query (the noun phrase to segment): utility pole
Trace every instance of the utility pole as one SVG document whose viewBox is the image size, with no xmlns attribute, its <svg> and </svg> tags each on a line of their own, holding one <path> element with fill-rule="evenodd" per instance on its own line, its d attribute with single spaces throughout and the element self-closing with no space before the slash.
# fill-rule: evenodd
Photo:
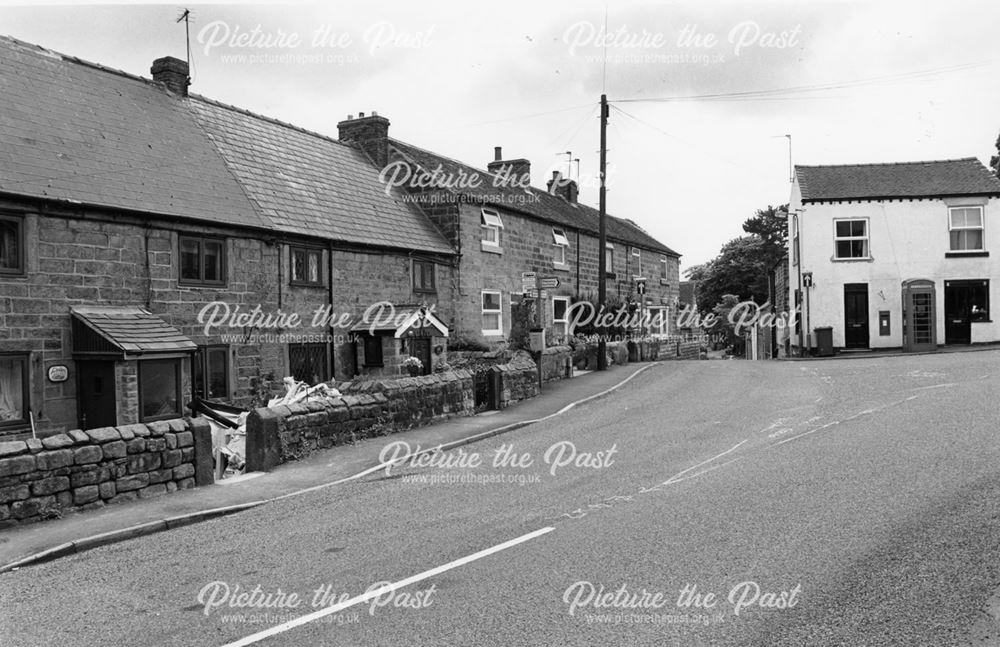
<svg viewBox="0 0 1000 647">
<path fill-rule="evenodd" d="M 606 276 L 607 270 L 606 263 L 607 255 L 606 232 L 606 155 L 607 151 L 606 142 L 608 115 L 609 111 L 606 95 L 602 93 L 600 103 L 600 143 L 599 176 L 600 181 L 599 192 L 599 231 L 598 310 L 602 323 L 604 319 L 604 310 L 606 303 Z M 607 370 L 606 339 L 607 328 L 603 325 L 598 328 L 599 339 L 598 344 L 598 370 Z"/>
</svg>

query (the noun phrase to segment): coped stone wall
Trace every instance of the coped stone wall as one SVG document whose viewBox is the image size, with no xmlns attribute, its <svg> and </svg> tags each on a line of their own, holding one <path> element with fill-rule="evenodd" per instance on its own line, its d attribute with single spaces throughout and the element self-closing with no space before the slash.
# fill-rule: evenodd
<svg viewBox="0 0 1000 647">
<path fill-rule="evenodd" d="M 504 408 L 519 401 L 539 396 L 538 373 L 538 366 L 527 354 L 518 353 L 510 362 L 496 366 L 493 370 L 500 370 L 502 377 L 502 384 L 500 396 L 500 408 Z"/>
<path fill-rule="evenodd" d="M 91 509 L 118 502 L 158 496 L 165 493 L 211 483 L 213 479 L 210 427 L 203 419 L 176 419 L 172 420 L 86 430 L 75 430 L 42 438 L 0 442 L 0 528 L 22 523 L 60 516 L 61 512 L 76 509 Z"/>
<path fill-rule="evenodd" d="M 659 360 L 676 360 L 680 359 L 687 360 L 693 359 L 696 360 L 700 358 L 700 349 L 703 344 L 699 341 L 685 341 L 678 339 L 660 342 L 659 351 Z"/>
<path fill-rule="evenodd" d="M 543 381 L 549 381 L 568 378 L 572 377 L 573 365 L 573 349 L 569 346 L 560 345 L 546 348 L 541 354 L 542 374 Z"/>
<path fill-rule="evenodd" d="M 338 385 L 340 397 L 322 397 L 294 404 L 255 409 L 247 418 L 247 469 L 251 471 L 268 470 L 281 463 L 301 458 L 317 450 L 353 442 L 358 439 L 388 434 L 397 429 L 424 424 L 446 417 L 472 413 L 474 409 L 472 373 L 464 369 L 423 376 L 350 382 Z"/>
<path fill-rule="evenodd" d="M 474 378 L 471 370 L 457 369 L 425 376 L 356 381 L 336 385 L 342 394 L 338 397 L 322 397 L 290 405 L 281 405 L 253 410 L 247 420 L 246 460 L 248 471 L 267 471 L 282 463 L 304 457 L 317 450 L 354 442 L 362 438 L 381 436 L 455 415 L 470 415 L 475 412 Z M 517 355 L 509 363 L 496 365 L 491 369 L 502 373 L 500 401 L 501 407 L 538 395 L 537 365 L 525 355 Z"/>
</svg>

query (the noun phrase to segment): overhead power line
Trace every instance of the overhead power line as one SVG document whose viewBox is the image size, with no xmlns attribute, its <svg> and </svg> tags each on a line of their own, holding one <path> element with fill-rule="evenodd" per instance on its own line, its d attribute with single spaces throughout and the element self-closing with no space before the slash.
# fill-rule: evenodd
<svg viewBox="0 0 1000 647">
<path fill-rule="evenodd" d="M 990 66 L 996 63 L 992 60 L 969 63 L 924 70 L 868 78 L 822 84 L 817 84 L 758 90 L 666 97 L 619 99 L 613 100 L 614 103 L 665 102 L 698 101 L 738 101 L 770 99 L 786 99 L 797 98 L 781 96 L 853 88 L 918 79 L 959 72 Z"/>
</svg>

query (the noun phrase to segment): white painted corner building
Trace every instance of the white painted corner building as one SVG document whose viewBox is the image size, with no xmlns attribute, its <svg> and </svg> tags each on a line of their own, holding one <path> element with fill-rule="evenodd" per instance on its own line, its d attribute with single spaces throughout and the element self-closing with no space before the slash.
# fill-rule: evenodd
<svg viewBox="0 0 1000 647">
<path fill-rule="evenodd" d="M 789 264 L 789 306 L 801 313 L 787 333 L 792 354 L 814 351 L 824 346 L 823 333 L 814 332 L 818 328 L 831 327 L 833 351 L 901 348 L 907 351 L 929 350 L 941 346 L 1000 341 L 1000 320 L 991 309 L 1000 305 L 1000 181 L 978 159 L 963 159 L 906 163 L 795 167 L 788 216 Z"/>
</svg>

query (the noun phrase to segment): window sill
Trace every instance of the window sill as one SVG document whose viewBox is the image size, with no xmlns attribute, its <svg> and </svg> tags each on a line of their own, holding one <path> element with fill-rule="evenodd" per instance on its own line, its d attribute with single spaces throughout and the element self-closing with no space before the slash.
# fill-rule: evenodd
<svg viewBox="0 0 1000 647">
<path fill-rule="evenodd" d="M 831 257 L 831 262 L 839 263 L 862 262 L 873 262 L 874 258 L 870 256 L 869 257 L 843 258 Z"/>
<path fill-rule="evenodd" d="M 989 257 L 989 251 L 950 251 L 945 253 L 945 258 L 955 258 L 968 257 L 972 258 L 983 257 Z"/>
<path fill-rule="evenodd" d="M 481 241 L 481 251 L 485 252 L 490 253 L 501 255 L 503 254 L 502 248 L 498 245 L 493 244 Z"/>
<path fill-rule="evenodd" d="M 323 283 L 306 282 L 298 281 L 290 281 L 289 286 L 293 287 L 316 288 L 324 288 L 327 286 Z"/>
<path fill-rule="evenodd" d="M 178 281 L 178 287 L 195 288 L 227 288 L 227 282 L 196 282 L 182 279 Z"/>
<path fill-rule="evenodd" d="M 665 286 L 669 285 L 669 280 L 665 278 L 661 278 L 659 281 L 659 284 Z"/>
<path fill-rule="evenodd" d="M 483 330 L 481 332 L 483 336 L 496 337 L 502 337 L 504 332 L 500 331 L 491 331 Z"/>
<path fill-rule="evenodd" d="M 0 270 L 0 279 L 9 278 L 13 279 L 26 278 L 28 273 L 22 269 L 23 270 Z"/>
<path fill-rule="evenodd" d="M 557 263 L 553 262 L 553 270 L 558 271 L 570 272 L 570 266 L 565 263 Z"/>
<path fill-rule="evenodd" d="M 430 289 L 423 289 L 413 288 L 413 292 L 417 294 L 437 294 L 436 288 Z"/>
</svg>

